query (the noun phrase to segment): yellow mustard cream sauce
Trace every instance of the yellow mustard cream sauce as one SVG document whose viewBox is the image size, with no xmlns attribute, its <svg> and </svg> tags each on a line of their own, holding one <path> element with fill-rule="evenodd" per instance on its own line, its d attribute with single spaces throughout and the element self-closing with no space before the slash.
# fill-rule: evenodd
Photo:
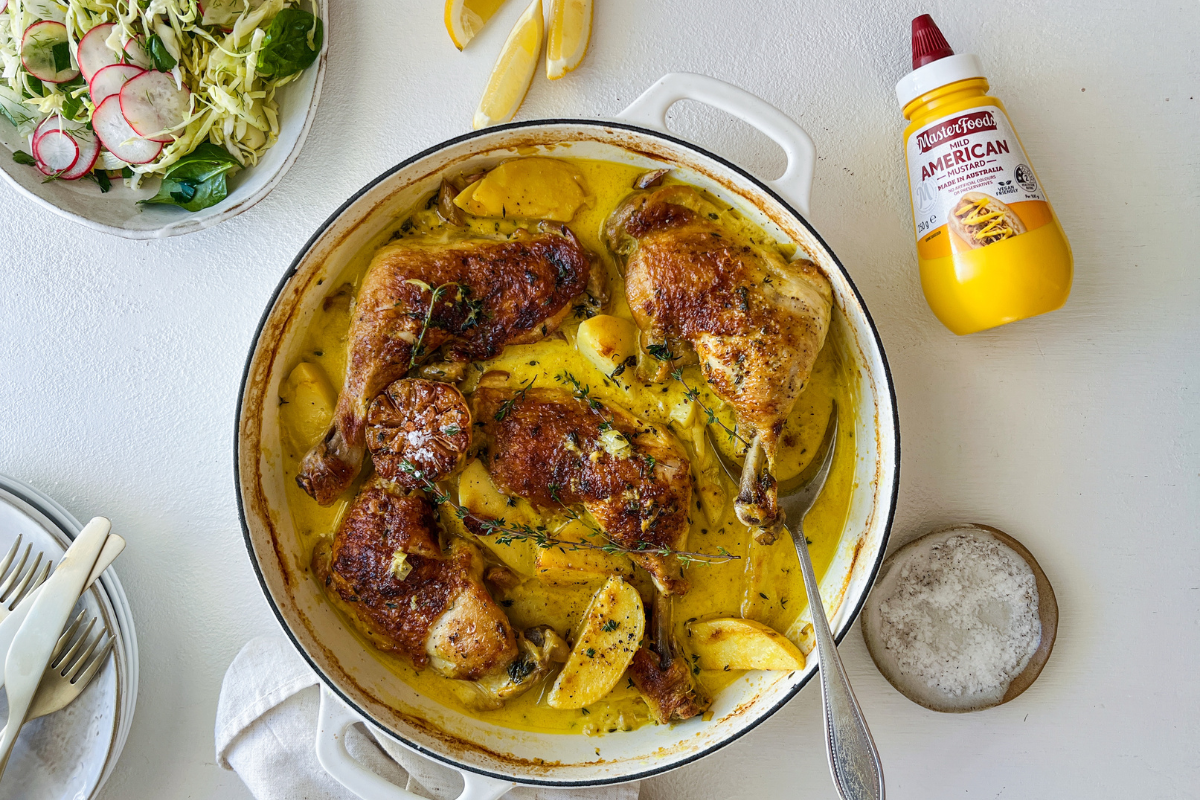
<svg viewBox="0 0 1200 800">
<path fill-rule="evenodd" d="M 686 550 L 716 554 L 722 548 L 740 559 L 714 564 L 688 566 L 689 593 L 674 600 L 674 630 L 688 659 L 688 622 L 715 617 L 745 617 L 786 633 L 808 605 L 795 550 L 785 537 L 768 546 L 758 544 L 733 513 L 734 484 L 722 474 L 720 479 L 726 501 L 720 520 L 710 521 L 696 502 Z M 842 356 L 843 344 L 834 327 L 818 358 L 808 386 L 785 425 L 777 472 L 783 481 L 804 469 L 819 445 L 835 399 L 841 424 L 833 466 L 825 489 L 804 522 L 818 580 L 834 556 L 849 511 L 855 461 L 853 381 Z M 480 711 L 472 701 L 475 690 L 428 670 L 418 672 L 407 660 L 375 650 L 364 636 L 356 634 L 372 654 L 400 679 L 433 701 L 494 724 L 530 731 L 597 734 L 633 729 L 649 722 L 648 708 L 626 678 L 602 700 L 582 710 L 553 710 L 542 701 L 553 682 L 553 675 L 498 710 Z M 554 377 L 567 370 L 589 387 L 593 397 L 624 408 L 642 419 L 674 429 L 692 457 L 695 453 L 690 434 L 681 432 L 671 418 L 672 409 L 686 401 L 685 390 L 677 381 L 648 386 L 634 379 L 632 368 L 619 382 L 605 375 L 574 347 L 581 315 L 571 315 L 561 329 L 565 336 L 530 345 L 510 346 L 498 357 L 471 368 L 461 388 L 468 395 L 482 372 L 493 369 L 510 372 L 512 386 L 531 379 L 540 387 L 561 387 Z M 340 387 L 345 372 L 349 295 L 356 291 L 375 251 L 391 237 L 425 234 L 440 227 L 435 211 L 424 204 L 366 245 L 338 279 L 327 283 L 334 299 L 319 310 L 309 326 L 299 360 L 320 367 L 334 387 Z M 535 545 L 516 540 L 508 545 L 485 544 L 495 558 L 526 578 L 520 586 L 497 595 L 516 630 L 547 623 L 569 639 L 598 585 L 561 588 L 544 585 L 534 577 Z M 568 225 L 588 250 L 600 255 L 609 273 L 610 302 L 603 312 L 632 321 L 619 270 L 600 239 L 603 223 L 644 170 L 611 162 L 563 158 L 574 168 L 590 195 L 590 203 L 576 211 Z M 282 437 L 288 499 L 295 526 L 309 557 L 320 537 L 332 535 L 356 488 L 330 507 L 320 507 L 294 483 L 300 461 L 311 442 L 299 442 L 284 429 Z M 733 426 L 733 413 L 708 390 L 698 366 L 684 369 L 685 380 L 729 427 Z M 795 245 L 774 242 L 727 204 L 717 201 L 725 209 L 723 223 L 738 228 L 764 246 L 776 246 L 789 257 Z M 737 671 L 695 670 L 696 680 L 713 696 L 742 674 Z M 514 221 L 468 217 L 468 226 L 477 233 L 509 234 L 518 227 Z M 506 517 L 511 522 L 539 521 L 537 510 L 521 499 Z M 474 539 L 450 513 L 441 514 L 446 530 Z M 634 581 L 648 602 L 653 588 L 640 570 Z M 733 445 L 725 434 L 715 437 L 731 455 Z M 283 406 L 280 423 L 286 427 L 291 408 Z M 455 496 L 457 478 L 450 479 L 451 495 Z"/>
</svg>

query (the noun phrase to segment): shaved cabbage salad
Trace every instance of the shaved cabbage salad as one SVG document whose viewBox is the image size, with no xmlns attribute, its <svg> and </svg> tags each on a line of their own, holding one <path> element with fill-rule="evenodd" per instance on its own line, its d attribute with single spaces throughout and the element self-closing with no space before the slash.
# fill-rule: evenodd
<svg viewBox="0 0 1200 800">
<path fill-rule="evenodd" d="M 145 202 L 173 204 L 195 212 L 226 197 L 225 178 L 233 170 L 254 165 L 277 140 L 280 129 L 277 92 L 315 62 L 322 46 L 323 31 L 314 0 L 309 0 L 312 12 L 299 8 L 294 0 L 0 0 L 0 112 L 28 141 L 31 153 L 17 152 L 14 157 L 41 170 L 48 180 L 94 179 L 105 192 L 119 175 L 134 189 L 151 177 L 162 178 L 159 194 Z"/>
</svg>

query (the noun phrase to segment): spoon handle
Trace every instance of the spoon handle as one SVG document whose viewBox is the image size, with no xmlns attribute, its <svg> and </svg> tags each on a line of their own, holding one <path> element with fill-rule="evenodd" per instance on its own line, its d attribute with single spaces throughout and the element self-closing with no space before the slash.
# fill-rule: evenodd
<svg viewBox="0 0 1200 800">
<path fill-rule="evenodd" d="M 884 779 L 880 758 L 837 651 L 825 613 L 801 521 L 791 537 L 796 548 L 811 609 L 818 657 L 827 748 L 832 776 L 842 800 L 885 800 Z"/>
</svg>

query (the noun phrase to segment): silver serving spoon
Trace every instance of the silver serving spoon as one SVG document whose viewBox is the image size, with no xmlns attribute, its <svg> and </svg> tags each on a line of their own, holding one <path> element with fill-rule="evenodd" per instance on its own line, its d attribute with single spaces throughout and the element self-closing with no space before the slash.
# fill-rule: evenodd
<svg viewBox="0 0 1200 800">
<path fill-rule="evenodd" d="M 782 525 L 790 534 L 798 554 L 807 595 L 811 606 L 818 658 L 828 757 L 835 785 L 843 800 L 885 800 L 883 773 L 880 758 L 839 656 L 829 627 L 803 529 L 803 521 L 823 489 L 833 460 L 838 430 L 837 407 L 835 402 L 821 445 L 809 466 L 800 476 L 779 487 L 778 503 L 784 520 L 792 520 L 792 526 Z M 712 441 L 710 432 L 710 443 L 734 485 L 740 485 L 740 467 L 727 459 L 721 449 Z"/>
</svg>

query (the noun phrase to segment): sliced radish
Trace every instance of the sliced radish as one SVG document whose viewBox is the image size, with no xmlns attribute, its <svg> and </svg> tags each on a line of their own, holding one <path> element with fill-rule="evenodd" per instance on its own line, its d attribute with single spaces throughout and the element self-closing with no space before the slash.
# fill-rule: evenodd
<svg viewBox="0 0 1200 800">
<path fill-rule="evenodd" d="M 0 0 L 0 13 L 4 13 L 7 9 L 8 4 L 8 0 Z"/>
<path fill-rule="evenodd" d="M 76 180 L 83 177 L 91 171 L 97 160 L 100 152 L 100 143 L 92 131 L 84 128 L 71 133 L 79 149 L 79 154 L 76 163 L 68 170 L 59 176 L 62 180 Z"/>
<path fill-rule="evenodd" d="M 80 74 L 70 52 L 67 29 L 61 22 L 43 20 L 30 25 L 23 34 L 21 45 L 21 59 L 26 70 L 43 82 L 52 83 L 59 83 L 71 80 Z"/>
<path fill-rule="evenodd" d="M 190 91 L 185 87 L 181 90 L 176 85 L 174 77 L 167 72 L 147 71 L 127 81 L 119 93 L 121 111 L 132 129 L 145 138 L 164 143 L 173 141 L 175 137 L 170 133 L 165 132 L 182 125 L 188 116 Z"/>
<path fill-rule="evenodd" d="M 62 116 L 58 115 L 50 115 L 45 118 L 38 124 L 30 138 L 31 146 L 36 146 L 36 142 L 45 133 L 51 130 L 65 131 L 67 126 Z"/>
<path fill-rule="evenodd" d="M 145 48 L 140 38 L 135 38 L 130 40 L 124 45 L 125 59 L 126 62 L 143 68 L 148 70 L 152 65 L 152 60 L 148 52 Z"/>
<path fill-rule="evenodd" d="M 115 52 L 108 46 L 107 40 L 115 24 L 110 23 L 104 23 L 93 28 L 80 40 L 76 55 L 79 68 L 85 80 L 90 82 L 95 73 L 106 66 L 121 63 L 121 54 Z"/>
<path fill-rule="evenodd" d="M 94 105 L 98 105 L 110 96 L 118 94 L 125 83 L 144 72 L 146 70 L 131 64 L 111 64 L 98 70 L 92 77 L 89 84 L 89 92 Z"/>
<path fill-rule="evenodd" d="M 44 175 L 55 175 L 66 172 L 76 165 L 80 154 L 80 148 L 73 138 L 62 130 L 51 129 L 43 133 L 33 144 L 33 154 L 39 169 Z"/>
<path fill-rule="evenodd" d="M 142 138 L 131 128 L 122 113 L 119 94 L 110 96 L 95 109 L 92 118 L 92 125 L 103 146 L 122 161 L 134 164 L 148 163 L 158 156 L 162 149 L 162 143 Z"/>
</svg>

